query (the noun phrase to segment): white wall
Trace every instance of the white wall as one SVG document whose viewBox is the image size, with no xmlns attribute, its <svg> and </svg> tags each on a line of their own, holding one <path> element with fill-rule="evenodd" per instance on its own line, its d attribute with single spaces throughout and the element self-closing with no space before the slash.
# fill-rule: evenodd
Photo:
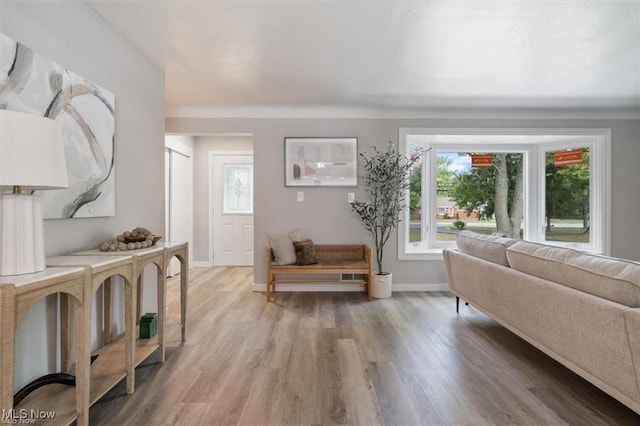
<svg viewBox="0 0 640 426">
<path fill-rule="evenodd" d="M 211 262 L 211 249 L 209 245 L 209 237 L 211 233 L 209 215 L 209 186 L 210 182 L 209 159 L 209 152 L 232 151 L 253 151 L 253 136 L 247 136 L 218 135 L 213 136 L 196 136 L 195 141 L 194 168 L 194 239 L 193 250 L 194 262 Z"/>
<path fill-rule="evenodd" d="M 265 262 L 266 234 L 289 231 L 297 227 L 301 229 L 303 236 L 311 238 L 318 243 L 370 243 L 368 236 L 347 203 L 347 193 L 354 188 L 304 188 L 305 202 L 296 202 L 296 192 L 301 188 L 285 188 L 284 183 L 284 158 L 283 139 L 287 136 L 358 136 L 359 151 L 370 151 L 373 145 L 383 147 L 389 139 L 397 143 L 399 127 L 535 128 L 612 128 L 612 255 L 636 260 L 640 259 L 640 199 L 637 190 L 640 180 L 640 120 L 586 120 L 566 119 L 562 120 L 436 119 L 261 119 L 167 118 L 166 123 L 168 131 L 198 133 L 252 133 L 254 140 L 254 188 L 255 270 L 254 283 L 265 284 Z M 397 261 L 397 237 L 393 234 L 385 253 L 385 262 L 394 275 L 394 284 L 437 284 L 447 282 L 442 261 Z"/>
<path fill-rule="evenodd" d="M 164 75 L 83 2 L 14 2 L 0 1 L 0 32 L 114 93 L 116 100 L 116 216 L 108 218 L 94 218 L 45 221 L 46 254 L 50 256 L 96 247 L 98 243 L 137 226 L 144 226 L 155 232 L 162 232 L 164 224 L 163 158 L 164 134 Z M 17 334 L 16 375 L 16 389 L 36 377 L 56 370 L 55 350 L 58 338 L 55 331 L 56 303 L 51 299 L 35 305 L 20 325 Z M 146 284 L 155 282 L 155 271 L 151 267 L 145 275 Z M 94 333 L 98 330 L 94 312 Z"/>
</svg>

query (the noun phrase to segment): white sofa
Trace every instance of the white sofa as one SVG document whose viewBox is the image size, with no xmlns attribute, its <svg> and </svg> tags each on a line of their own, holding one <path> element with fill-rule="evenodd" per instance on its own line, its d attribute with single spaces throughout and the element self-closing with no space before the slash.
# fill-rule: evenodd
<svg viewBox="0 0 640 426">
<path fill-rule="evenodd" d="M 640 263 L 584 253 L 575 250 L 462 231 L 457 238 L 458 250 L 444 250 L 444 259 L 450 290 L 456 295 L 635 411 L 640 412 Z"/>
</svg>

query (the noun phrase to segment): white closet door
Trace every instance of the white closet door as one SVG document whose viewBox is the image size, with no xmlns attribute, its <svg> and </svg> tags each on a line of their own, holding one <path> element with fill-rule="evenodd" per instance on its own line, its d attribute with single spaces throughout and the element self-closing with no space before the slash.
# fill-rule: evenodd
<svg viewBox="0 0 640 426">
<path fill-rule="evenodd" d="M 171 191 L 170 187 L 171 181 L 170 175 L 171 165 L 171 151 L 165 148 L 165 220 L 164 239 L 167 240 L 169 239 L 170 221 Z"/>
<path fill-rule="evenodd" d="M 167 186 L 169 189 L 169 207 L 168 234 L 166 240 L 173 241 L 187 241 L 192 248 L 193 244 L 193 159 L 189 156 L 172 150 L 170 151 L 169 182 Z M 179 262 L 174 258 L 171 262 L 168 275 L 173 275 L 173 273 L 179 271 Z"/>
</svg>

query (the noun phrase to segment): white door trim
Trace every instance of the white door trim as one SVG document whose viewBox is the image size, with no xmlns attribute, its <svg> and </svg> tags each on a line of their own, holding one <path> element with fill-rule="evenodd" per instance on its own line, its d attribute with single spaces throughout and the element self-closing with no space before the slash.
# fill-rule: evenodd
<svg viewBox="0 0 640 426">
<path fill-rule="evenodd" d="M 178 141 L 174 140 L 166 140 L 165 143 L 165 149 L 176 152 L 184 156 L 191 158 L 193 157 L 193 149 L 190 147 Z"/>
<path fill-rule="evenodd" d="M 253 156 L 253 151 L 208 151 L 208 211 L 209 215 L 208 219 L 209 229 L 209 233 L 208 266 L 213 266 L 213 254 L 214 250 L 213 233 L 214 226 L 213 219 L 214 208 L 213 201 L 213 195 L 214 189 L 212 184 L 213 180 L 213 170 L 214 158 L 217 156 L 247 155 Z"/>
</svg>

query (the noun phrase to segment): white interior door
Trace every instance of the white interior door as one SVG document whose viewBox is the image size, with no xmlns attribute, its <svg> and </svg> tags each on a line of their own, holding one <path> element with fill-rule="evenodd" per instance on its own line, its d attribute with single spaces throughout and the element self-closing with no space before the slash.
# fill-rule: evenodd
<svg viewBox="0 0 640 426">
<path fill-rule="evenodd" d="M 188 242 L 191 247 L 193 243 L 193 158 L 187 153 L 183 153 L 172 150 L 168 150 L 168 154 L 165 154 L 165 160 L 169 160 L 167 184 L 168 192 L 167 232 L 165 240 L 170 241 L 183 241 Z M 171 262 L 168 271 L 168 275 L 172 275 L 180 270 L 178 260 L 174 258 Z M 190 264 L 191 259 L 187 260 Z"/>
<path fill-rule="evenodd" d="M 211 186 L 213 198 L 212 208 L 213 250 L 213 265 L 218 266 L 242 266 L 253 265 L 253 155 L 214 155 Z"/>
</svg>

